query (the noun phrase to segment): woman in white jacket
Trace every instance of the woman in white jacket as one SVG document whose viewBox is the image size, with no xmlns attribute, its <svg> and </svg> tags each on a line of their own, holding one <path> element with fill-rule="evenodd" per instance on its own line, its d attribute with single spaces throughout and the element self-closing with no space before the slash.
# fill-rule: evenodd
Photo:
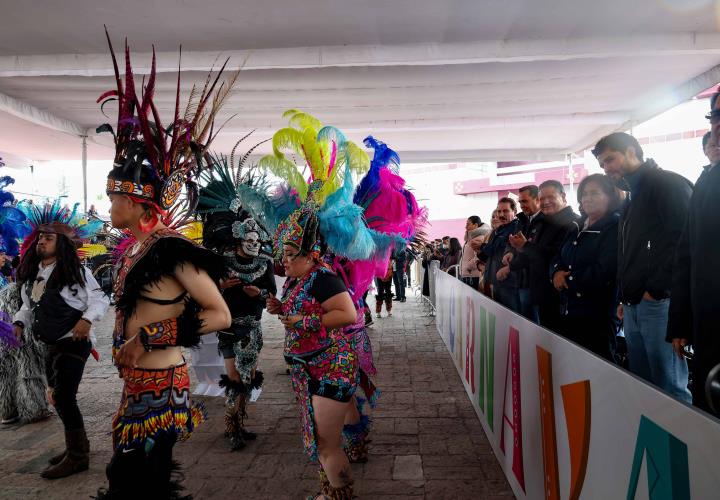
<svg viewBox="0 0 720 500">
<path fill-rule="evenodd" d="M 492 230 L 488 224 L 481 221 L 480 217 L 474 215 L 467 218 L 465 230 L 466 228 L 465 238 L 460 263 L 460 274 L 462 281 L 475 289 L 478 289 L 481 274 L 478 268 L 476 254 L 471 245 L 472 240 L 477 240 L 476 245 L 483 243 Z"/>
</svg>

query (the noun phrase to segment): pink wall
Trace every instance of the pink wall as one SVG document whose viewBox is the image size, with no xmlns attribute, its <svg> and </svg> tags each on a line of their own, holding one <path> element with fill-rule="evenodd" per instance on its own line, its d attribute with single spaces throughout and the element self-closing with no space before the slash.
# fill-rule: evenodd
<svg viewBox="0 0 720 500">
<path fill-rule="evenodd" d="M 464 239 L 466 218 L 460 219 L 431 220 L 425 231 L 429 240 L 440 238 L 447 236 L 456 237 L 462 244 Z"/>
</svg>

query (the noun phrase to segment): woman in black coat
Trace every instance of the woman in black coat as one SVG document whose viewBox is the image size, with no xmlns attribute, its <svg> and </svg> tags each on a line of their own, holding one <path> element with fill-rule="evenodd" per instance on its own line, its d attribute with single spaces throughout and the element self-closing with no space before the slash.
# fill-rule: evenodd
<svg viewBox="0 0 720 500">
<path fill-rule="evenodd" d="M 558 325 L 559 334 L 604 358 L 614 362 L 615 339 L 617 324 L 616 310 L 618 301 L 616 283 L 619 209 L 621 205 L 619 194 L 610 179 L 604 175 L 594 174 L 585 178 L 577 189 L 582 217 L 568 234 L 551 266 L 550 273 L 553 285 L 561 296 L 561 319 Z"/>
</svg>

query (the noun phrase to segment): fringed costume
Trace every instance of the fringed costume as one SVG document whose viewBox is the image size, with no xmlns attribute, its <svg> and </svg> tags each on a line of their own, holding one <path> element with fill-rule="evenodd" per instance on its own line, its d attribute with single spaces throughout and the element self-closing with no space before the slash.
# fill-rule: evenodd
<svg viewBox="0 0 720 500">
<path fill-rule="evenodd" d="M 345 425 L 343 432 L 345 450 L 350 462 L 367 462 L 369 436 L 373 419 L 363 411 L 366 400 L 370 408 L 375 408 L 380 392 L 371 380 L 377 371 L 374 365 L 371 344 L 366 327 L 365 313 L 367 306 L 365 300 L 374 276 L 392 275 L 391 256 L 393 248 L 405 248 L 408 244 L 422 238 L 421 230 L 427 219 L 426 210 L 418 206 L 414 196 L 405 186 L 405 182 L 398 174 L 400 157 L 385 144 L 369 135 L 363 143 L 374 150 L 369 171 L 361 180 L 353 196 L 353 202 L 361 208 L 364 222 L 369 229 L 385 238 L 376 237 L 377 244 L 369 258 L 351 260 L 334 258 L 333 269 L 339 269 L 358 311 L 358 321 L 345 329 L 360 360 L 360 385 L 365 395 L 365 399 L 356 396 L 354 403 L 360 416 L 357 422 Z M 384 290 L 380 299 L 384 301 L 389 312 L 392 306 L 392 298 L 389 290 Z"/>
<path fill-rule="evenodd" d="M 149 289 L 166 277 L 173 276 L 178 268 L 187 265 L 206 272 L 216 283 L 223 276 L 222 259 L 173 229 L 155 227 L 158 221 L 178 227 L 183 218 L 177 211 L 184 211 L 186 219 L 195 210 L 198 193 L 194 180 L 202 167 L 212 135 L 214 117 L 230 91 L 233 83 L 217 85 L 222 71 L 214 77 L 209 75 L 201 92 L 193 90 L 185 112 L 181 113 L 179 102 L 180 83 L 179 74 L 174 118 L 169 125 L 163 125 L 153 102 L 155 79 L 155 56 L 154 51 L 150 74 L 140 96 L 136 92 L 128 47 L 125 51 L 125 85 L 120 78 L 117 62 L 108 36 L 118 88 L 102 95 L 99 101 L 113 98 L 118 101 L 117 131 L 107 123 L 97 130 L 112 132 L 115 138 L 116 154 L 113 168 L 108 175 L 107 195 L 124 196 L 151 208 L 151 222 L 140 220 L 140 230 L 151 234 L 141 242 L 129 241 L 117 264 L 114 288 L 116 312 L 113 346 L 113 358 L 127 341 L 138 338 L 146 352 L 171 347 L 193 347 L 199 345 L 201 324 L 199 304 L 184 291 L 172 300 L 149 297 Z M 112 429 L 114 454 L 107 468 L 109 489 L 99 491 L 99 498 L 180 498 L 182 488 L 173 473 L 180 468 L 171 458 L 175 442 L 186 439 L 205 416 L 203 408 L 190 402 L 189 394 L 190 382 L 186 363 L 163 369 L 118 367 L 124 384 L 120 407 L 114 419 Z M 133 316 L 140 300 L 158 305 L 184 304 L 182 314 L 142 326 L 139 331 L 126 331 L 127 320 Z"/>
<path fill-rule="evenodd" d="M 262 244 L 269 241 L 268 231 L 244 210 L 242 205 L 256 202 L 269 203 L 269 198 L 264 191 L 265 183 L 263 178 L 253 175 L 251 171 L 242 176 L 243 159 L 236 168 L 232 160 L 223 157 L 216 159 L 212 170 L 206 170 L 204 177 L 205 184 L 200 191 L 198 212 L 203 218 L 203 241 L 205 246 L 223 255 L 226 279 L 221 286 L 223 296 L 231 313 L 232 323 L 228 329 L 218 332 L 218 353 L 225 359 L 233 359 L 236 372 L 221 376 L 220 386 L 224 388 L 226 397 L 225 434 L 229 438 L 232 451 L 246 447 L 246 440 L 255 439 L 256 435 L 245 428 L 246 406 L 253 390 L 262 388 L 263 373 L 256 368 L 263 343 L 261 320 L 267 297 L 276 295 L 277 290 L 275 282 L 272 256 L 261 252 Z"/>
<path fill-rule="evenodd" d="M 20 339 L 16 339 L 13 333 L 12 317 L 18 312 L 22 304 L 19 285 L 0 273 L 0 418 L 5 425 L 19 421 L 30 422 L 41 420 L 50 416 L 46 395 L 46 383 L 44 362 L 45 356 L 45 345 L 32 335 L 32 325 L 26 325 Z M 15 182 L 11 177 L 0 177 L 0 254 L 4 254 L 8 259 L 19 255 L 19 241 L 26 237 L 29 231 L 25 213 L 13 206 L 14 196 L 3 188 Z"/>
</svg>

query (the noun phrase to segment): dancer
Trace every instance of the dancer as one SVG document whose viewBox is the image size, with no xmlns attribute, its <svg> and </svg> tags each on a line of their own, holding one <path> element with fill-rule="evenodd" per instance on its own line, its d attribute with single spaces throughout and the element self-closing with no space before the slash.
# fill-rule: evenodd
<svg viewBox="0 0 720 500">
<path fill-rule="evenodd" d="M 388 276 L 392 268 L 391 257 L 396 248 L 405 249 L 408 244 L 417 245 L 424 238 L 421 230 L 427 219 L 426 209 L 419 207 L 413 195 L 404 186 L 404 180 L 398 175 L 400 160 L 399 156 L 384 143 L 368 135 L 364 142 L 366 146 L 374 150 L 370 170 L 360 182 L 354 194 L 353 202 L 362 208 L 364 220 L 368 228 L 376 234 L 376 247 L 368 259 L 343 260 L 344 264 L 338 267 L 336 258 L 333 268 L 339 270 L 338 274 L 343 277 L 358 312 L 358 321 L 354 324 L 344 329 L 359 360 L 359 385 L 365 395 L 364 399 L 355 394 L 348 411 L 343 429 L 344 449 L 351 463 L 367 462 L 369 435 L 372 425 L 372 418 L 363 412 L 365 402 L 374 410 L 380 393 L 372 380 L 377 371 L 373 362 L 372 345 L 362 318 L 365 308 L 365 298 L 373 277 L 387 269 Z"/>
<path fill-rule="evenodd" d="M 110 215 L 113 226 L 131 232 L 136 242 L 125 251 L 118 264 L 114 288 L 116 312 L 113 346 L 113 357 L 124 383 L 120 406 L 112 424 L 114 455 L 106 469 L 110 489 L 98 491 L 99 497 L 125 499 L 138 496 L 138 488 L 142 488 L 142 498 L 177 498 L 182 487 L 171 476 L 178 466 L 171 458 L 175 442 L 186 438 L 204 418 L 203 407 L 190 402 L 188 369 L 180 347 L 192 347 L 199 343 L 200 335 L 228 328 L 231 316 L 216 284 L 223 272 L 220 258 L 164 224 L 172 216 L 184 187 L 188 200 L 197 199 L 196 186 L 192 180 L 201 166 L 209 142 L 213 119 L 232 85 L 221 85 L 215 94 L 220 73 L 213 81 L 209 75 L 202 92 L 194 93 L 182 118 L 177 100 L 173 121 L 167 127 L 162 125 L 153 102 L 155 75 L 155 55 L 141 96 L 136 95 L 129 52 L 126 45 L 125 86 L 121 82 L 114 52 L 108 35 L 118 89 L 103 95 L 117 97 L 119 110 L 115 137 L 116 157 L 107 181 L 107 193 L 111 201 Z M 114 131 L 107 123 L 100 129 Z"/>
<path fill-rule="evenodd" d="M 244 423 L 247 416 L 246 405 L 253 389 L 260 389 L 264 375 L 256 368 L 263 343 L 261 319 L 266 300 L 277 293 L 272 256 L 261 254 L 261 240 L 269 241 L 268 232 L 243 209 L 244 197 L 269 199 L 263 192 L 264 180 L 251 174 L 241 177 L 243 162 L 237 167 L 227 164 L 227 158 L 219 158 L 205 176 L 207 183 L 200 191 L 198 211 L 204 218 L 203 241 L 205 246 L 223 255 L 227 278 L 220 283 L 222 294 L 232 316 L 232 323 L 229 328 L 218 331 L 218 351 L 225 361 L 226 375 L 221 376 L 220 386 L 225 389 L 226 398 L 225 431 L 233 451 L 244 448 L 247 440 L 255 440 L 256 434 L 245 430 Z"/>
<path fill-rule="evenodd" d="M 93 324 L 103 318 L 108 306 L 108 301 L 90 271 L 81 264 L 77 251 L 83 240 L 88 240 L 100 229 L 101 223 L 83 220 L 78 212 L 78 204 L 71 210 L 61 207 L 61 199 L 40 207 L 34 204 L 21 204 L 20 207 L 25 213 L 33 232 L 23 242 L 17 278 L 21 291 L 22 306 L 13 318 L 15 334 L 18 338 L 31 329 L 33 336 L 46 344 L 45 367 L 48 388 L 47 393 L 48 400 L 55 407 L 64 427 L 66 448 L 63 453 L 50 459 L 50 466 L 40 475 L 47 480 L 61 478 L 89 469 L 89 446 L 83 420 L 76 397 L 87 359 L 95 342 Z"/>
<path fill-rule="evenodd" d="M 279 131 L 274 135 L 275 154 L 261 159 L 259 165 L 288 180 L 288 188 L 282 191 L 277 212 L 281 221 L 274 235 L 275 254 L 280 257 L 287 277 L 280 300 L 271 296 L 267 301 L 269 313 L 279 314 L 286 329 L 284 354 L 291 369 L 291 378 L 300 408 L 305 450 L 312 459 L 320 461 L 322 489 L 317 498 L 348 499 L 352 497 L 353 483 L 350 465 L 342 447 L 342 428 L 351 398 L 357 386 L 358 359 L 342 328 L 357 322 L 357 311 L 344 283 L 323 261 L 325 250 L 347 258 L 367 258 L 375 247 L 375 242 L 362 221 L 361 208 L 352 203 L 352 172 L 366 171 L 369 161 L 366 154 L 354 144 L 346 140 L 340 131 L 332 127 L 324 127 L 315 117 L 292 110 L 287 113 L 291 126 Z M 310 170 L 311 182 L 307 185 L 299 170 L 280 150 L 288 148 L 304 159 Z"/>
<path fill-rule="evenodd" d="M 12 318 L 21 307 L 20 288 L 14 280 L 12 271 L 7 275 L 0 273 L 0 418 L 5 426 L 19 421 L 29 423 L 49 418 L 52 414 L 49 410 L 46 395 L 46 384 L 44 362 L 45 353 L 44 344 L 35 339 L 31 334 L 31 328 L 24 329 L 22 337 L 17 339 L 13 333 Z M 6 270 L 8 260 L 13 259 L 19 255 L 19 243 L 30 231 L 25 214 L 13 205 L 14 196 L 3 188 L 15 182 L 11 177 L 1 177 L 0 182 L 0 269 Z"/>
</svg>

